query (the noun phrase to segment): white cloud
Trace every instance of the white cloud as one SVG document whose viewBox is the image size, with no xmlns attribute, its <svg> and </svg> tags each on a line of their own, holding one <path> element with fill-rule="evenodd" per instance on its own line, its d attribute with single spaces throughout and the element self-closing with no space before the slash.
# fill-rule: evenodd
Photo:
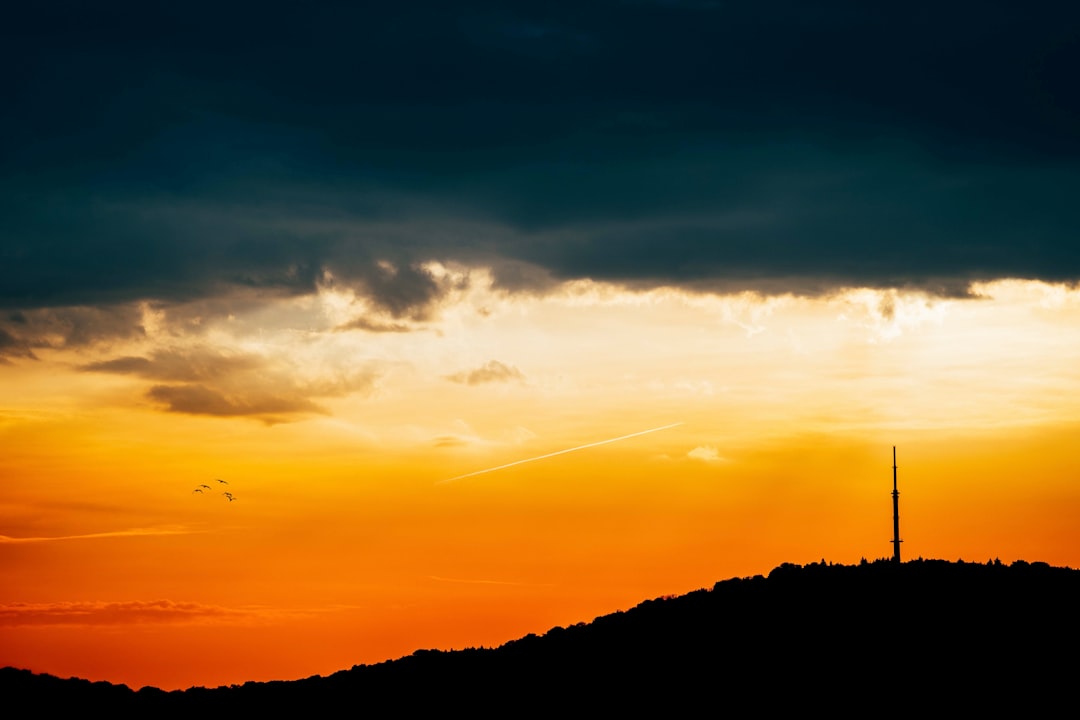
<svg viewBox="0 0 1080 720">
<path fill-rule="evenodd" d="M 697 447 L 687 453 L 688 457 L 706 462 L 715 462 L 722 460 L 716 447 L 709 445 Z"/>
</svg>

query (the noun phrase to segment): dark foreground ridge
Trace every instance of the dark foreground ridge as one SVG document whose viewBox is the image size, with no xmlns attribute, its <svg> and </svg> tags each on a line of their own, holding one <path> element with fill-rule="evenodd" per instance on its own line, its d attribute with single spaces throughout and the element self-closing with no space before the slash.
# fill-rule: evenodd
<svg viewBox="0 0 1080 720">
<path fill-rule="evenodd" d="M 820 563 L 778 566 L 766 576 L 730 579 L 685 595 L 649 600 L 633 608 L 539 635 L 529 635 L 496 648 L 448 651 L 422 650 L 397 660 L 358 666 L 323 677 L 171 692 L 35 674 L 12 668 L 0 669 L 0 694 L 7 708 L 38 716 L 73 708 L 88 716 L 171 717 L 227 714 L 401 716 L 430 711 L 509 717 L 551 712 L 574 716 L 584 713 L 703 711 L 716 715 L 818 709 L 861 716 L 891 716 L 898 712 L 1045 711 L 1074 708 L 1080 634 L 1080 570 L 1019 561 L 1008 565 L 918 559 L 899 564 L 883 560 L 849 566 Z"/>
</svg>

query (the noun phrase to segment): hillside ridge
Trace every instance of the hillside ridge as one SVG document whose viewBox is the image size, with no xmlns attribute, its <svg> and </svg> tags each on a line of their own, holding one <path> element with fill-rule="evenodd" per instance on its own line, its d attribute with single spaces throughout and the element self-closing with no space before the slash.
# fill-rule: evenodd
<svg viewBox="0 0 1080 720">
<path fill-rule="evenodd" d="M 807 702 L 805 695 L 839 684 L 873 696 L 889 693 L 900 706 L 929 701 L 974 707 L 973 703 L 1014 703 L 1026 708 L 1071 689 L 1076 666 L 1071 658 L 1080 636 L 1080 570 L 1039 562 L 981 563 L 918 559 L 898 564 L 888 559 L 845 565 L 827 563 L 781 564 L 765 575 L 730 578 L 682 595 L 660 597 L 584 622 L 518 638 L 497 647 L 417 651 L 408 656 L 303 679 L 170 691 L 40 675 L 14 668 L 0 670 L 0 690 L 5 698 L 17 698 L 43 709 L 61 702 L 122 712 L 160 714 L 294 708 L 299 712 L 327 703 L 357 703 L 373 709 L 400 711 L 456 707 L 492 711 L 528 699 L 529 706 L 623 708 L 705 702 L 731 695 L 764 693 L 774 703 Z"/>
</svg>

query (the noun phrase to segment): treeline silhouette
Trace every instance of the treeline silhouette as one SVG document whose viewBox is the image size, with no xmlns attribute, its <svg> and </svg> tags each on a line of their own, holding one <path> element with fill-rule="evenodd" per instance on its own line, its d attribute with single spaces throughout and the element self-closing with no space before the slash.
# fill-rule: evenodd
<svg viewBox="0 0 1080 720">
<path fill-rule="evenodd" d="M 587 714 L 704 712 L 723 716 L 816 710 L 854 716 L 991 712 L 1047 713 L 1074 705 L 1080 634 L 1080 570 L 1020 561 L 1009 564 L 917 559 L 898 564 L 885 559 L 848 566 L 828 563 L 782 564 L 765 576 L 728 579 L 685 595 L 648 600 L 631 609 L 512 641 L 498 647 L 447 651 L 421 650 L 402 658 L 310 678 L 168 692 L 38 674 L 14 668 L 0 669 L 0 694 L 8 707 L 28 708 L 37 716 L 73 709 L 92 716 L 139 717 L 223 716 L 227 714 L 394 716 L 440 713 L 509 717 L 554 713 L 572 716 Z"/>
</svg>

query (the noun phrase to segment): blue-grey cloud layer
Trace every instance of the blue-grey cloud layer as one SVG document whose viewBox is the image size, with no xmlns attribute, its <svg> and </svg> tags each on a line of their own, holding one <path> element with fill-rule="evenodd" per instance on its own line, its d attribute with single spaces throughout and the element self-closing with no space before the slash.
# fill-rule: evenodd
<svg viewBox="0 0 1080 720">
<path fill-rule="evenodd" d="M 690 2 L 640 1 L 578 3 L 26 3 L 8 13 L 0 31 L 5 111 L 0 114 L 0 304 L 10 310 L 128 302 L 136 299 L 189 300 L 245 286 L 292 294 L 310 291 L 328 269 L 395 318 L 420 318 L 446 288 L 419 267 L 426 259 L 493 265 L 506 288 L 535 284 L 537 267 L 556 279 L 586 277 L 637 284 L 815 293 L 846 285 L 911 286 L 961 294 L 970 280 L 1009 276 L 1073 282 L 1080 278 L 1080 91 L 1080 5 L 1058 2 Z"/>
</svg>

